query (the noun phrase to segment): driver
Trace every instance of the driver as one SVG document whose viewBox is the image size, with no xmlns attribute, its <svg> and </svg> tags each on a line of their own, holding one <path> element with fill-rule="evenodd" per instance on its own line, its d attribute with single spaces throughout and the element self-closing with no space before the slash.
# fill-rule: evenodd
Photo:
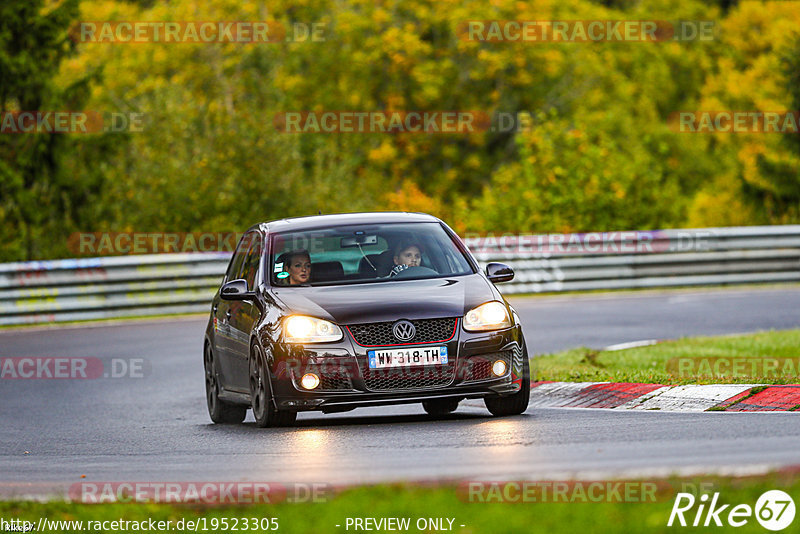
<svg viewBox="0 0 800 534">
<path fill-rule="evenodd" d="M 311 265 L 310 256 L 307 250 L 295 250 L 283 254 L 276 260 L 276 264 L 280 263 L 283 264 L 283 272 L 279 274 L 278 279 L 288 278 L 288 281 L 282 279 L 282 285 L 300 285 L 309 283 L 311 273 Z"/>
<path fill-rule="evenodd" d="M 411 267 L 416 267 L 420 266 L 421 260 L 421 247 L 415 243 L 402 243 L 395 249 L 395 253 L 393 258 L 394 264 L 389 276 L 391 277 L 395 276 L 402 271 Z"/>
</svg>

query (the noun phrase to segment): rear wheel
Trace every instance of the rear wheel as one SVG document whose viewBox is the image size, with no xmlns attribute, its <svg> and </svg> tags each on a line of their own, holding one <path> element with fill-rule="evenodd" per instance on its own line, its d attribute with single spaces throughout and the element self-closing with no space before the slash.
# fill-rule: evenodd
<svg viewBox="0 0 800 534">
<path fill-rule="evenodd" d="M 235 424 L 240 423 L 245 419 L 247 407 L 234 404 L 224 401 L 219 398 L 219 382 L 212 350 L 209 344 L 206 344 L 204 351 L 205 384 L 206 390 L 207 405 L 210 417 L 213 422 L 219 424 Z"/>
<path fill-rule="evenodd" d="M 431 415 L 443 415 L 454 412 L 457 408 L 460 400 L 448 399 L 435 399 L 435 400 L 422 401 L 422 406 L 427 413 Z"/>
<path fill-rule="evenodd" d="M 503 397 L 485 397 L 484 401 L 487 408 L 492 415 L 499 416 L 519 415 L 523 413 L 527 408 L 530 396 L 530 365 L 527 350 L 523 340 L 523 373 L 520 391 L 512 395 Z"/>
<path fill-rule="evenodd" d="M 257 426 L 261 427 L 278 426 L 290 426 L 296 421 L 297 412 L 276 410 L 273 404 L 268 369 L 262 350 L 257 345 L 253 345 L 251 353 L 249 379 L 251 402 L 253 413 Z"/>
</svg>

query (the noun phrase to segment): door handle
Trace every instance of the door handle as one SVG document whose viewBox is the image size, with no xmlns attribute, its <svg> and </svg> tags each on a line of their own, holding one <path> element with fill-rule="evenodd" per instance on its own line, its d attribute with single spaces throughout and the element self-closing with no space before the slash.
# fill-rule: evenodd
<svg viewBox="0 0 800 534">
<path fill-rule="evenodd" d="M 214 314 L 216 314 L 218 307 L 218 305 L 214 305 L 212 310 Z"/>
</svg>

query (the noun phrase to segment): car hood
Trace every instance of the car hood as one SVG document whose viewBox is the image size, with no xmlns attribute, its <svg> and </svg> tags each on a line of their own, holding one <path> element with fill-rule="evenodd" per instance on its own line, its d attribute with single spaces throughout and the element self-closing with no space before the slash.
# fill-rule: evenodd
<svg viewBox="0 0 800 534">
<path fill-rule="evenodd" d="M 286 313 L 308 314 L 344 325 L 405 319 L 420 319 L 442 317 L 461 317 L 470 309 L 486 301 L 502 299 L 494 286 L 479 274 L 458 277 L 417 280 L 405 280 L 338 286 L 273 288 L 273 293 L 287 308 Z"/>
</svg>

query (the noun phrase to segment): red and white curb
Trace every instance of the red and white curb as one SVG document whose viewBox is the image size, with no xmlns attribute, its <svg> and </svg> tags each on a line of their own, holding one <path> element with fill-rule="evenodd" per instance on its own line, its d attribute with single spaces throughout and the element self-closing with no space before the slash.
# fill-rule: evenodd
<svg viewBox="0 0 800 534">
<path fill-rule="evenodd" d="M 600 408 L 624 410 L 655 410 L 679 412 L 724 411 L 791 411 L 800 410 L 800 385 L 781 385 L 735 384 L 667 386 L 659 384 L 592 382 L 571 383 L 567 382 L 534 382 L 532 386 L 529 407 L 540 408 L 549 407 Z"/>
</svg>

